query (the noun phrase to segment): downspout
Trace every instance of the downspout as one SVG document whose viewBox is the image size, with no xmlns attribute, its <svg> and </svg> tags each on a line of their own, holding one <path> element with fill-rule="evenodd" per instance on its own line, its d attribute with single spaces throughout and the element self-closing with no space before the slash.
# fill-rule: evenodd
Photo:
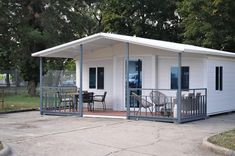
<svg viewBox="0 0 235 156">
<path fill-rule="evenodd" d="M 130 95 L 129 80 L 129 44 L 130 43 L 126 42 L 126 46 L 125 57 L 125 68 L 126 66 L 125 71 L 126 71 L 125 76 L 125 85 L 126 91 L 125 98 L 127 110 L 127 119 L 129 119 L 130 113 Z"/>
<path fill-rule="evenodd" d="M 83 89 L 82 83 L 83 85 L 83 78 L 82 80 L 83 74 L 83 46 L 81 43 L 80 48 L 80 81 L 79 96 L 79 110 L 80 114 L 79 112 L 80 117 L 83 117 L 83 102 L 82 89 L 83 91 L 82 87 Z"/>
<path fill-rule="evenodd" d="M 181 94 L 182 90 L 181 85 L 181 74 L 182 58 L 182 53 L 178 53 L 178 83 L 177 98 L 177 105 L 178 103 L 177 110 L 177 122 L 180 123 L 181 123 L 181 101 L 182 103 L 181 98 Z"/>
</svg>

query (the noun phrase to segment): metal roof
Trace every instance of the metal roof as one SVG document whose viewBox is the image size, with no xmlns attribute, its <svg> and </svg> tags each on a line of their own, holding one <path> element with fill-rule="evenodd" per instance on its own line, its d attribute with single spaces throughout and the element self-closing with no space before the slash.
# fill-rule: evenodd
<svg viewBox="0 0 235 156">
<path fill-rule="evenodd" d="M 37 57 L 56 57 L 69 58 L 73 58 L 79 55 L 79 48 L 82 43 L 84 46 L 84 51 L 92 51 L 108 47 L 125 42 L 132 44 L 159 49 L 171 52 L 177 52 L 192 53 L 208 55 L 220 56 L 229 57 L 235 57 L 235 53 L 231 52 L 224 51 L 206 48 L 190 45 L 171 42 L 144 38 L 131 36 L 122 35 L 109 33 L 99 33 L 89 36 L 76 40 L 63 44 L 50 48 L 37 52 L 32 54 L 32 56 Z"/>
</svg>

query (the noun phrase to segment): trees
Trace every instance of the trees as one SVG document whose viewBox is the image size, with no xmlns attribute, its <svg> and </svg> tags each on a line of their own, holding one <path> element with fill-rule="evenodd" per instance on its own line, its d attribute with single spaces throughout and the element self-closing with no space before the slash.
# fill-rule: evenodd
<svg viewBox="0 0 235 156">
<path fill-rule="evenodd" d="M 103 19 L 102 20 L 104 28 L 104 31 L 111 32 L 115 32 L 121 34 L 133 35 L 150 38 L 173 41 L 179 41 L 178 32 L 178 23 L 179 21 L 177 13 L 175 12 L 176 8 L 176 0 L 156 0 L 152 1 L 146 0 L 103 0 L 101 8 L 102 14 Z"/>
<path fill-rule="evenodd" d="M 182 32 L 184 42 L 187 43 L 217 49 L 231 51 L 235 51 L 235 31 L 234 27 L 235 23 L 235 1 L 231 0 L 213 0 L 209 1 L 199 0 L 182 0 L 178 6 L 178 11 L 180 16 L 182 20 L 181 25 L 183 29 L 183 34 Z"/>
<path fill-rule="evenodd" d="M 12 16 L 10 10 L 6 6 L 9 4 L 5 1 L 1 1 L 0 4 L 0 71 L 1 71 L 7 74 L 6 79 L 7 86 L 10 86 L 10 82 L 9 75 L 10 70 L 14 67 L 14 63 L 12 60 L 13 51 L 14 51 L 16 47 L 16 43 L 13 37 L 12 39 L 13 34 L 14 35 L 12 31 L 11 32 L 12 26 L 13 23 L 9 22 L 12 21 Z"/>
<path fill-rule="evenodd" d="M 98 32 L 102 31 L 143 37 L 178 42 L 183 42 L 222 50 L 235 51 L 235 31 L 234 27 L 235 23 L 235 2 L 232 0 L 212 0 L 210 1 L 198 0 L 127 0 L 31 0 L 5 0 L 0 2 L 0 70 L 15 68 L 19 69 L 24 79 L 29 82 L 29 94 L 34 96 L 36 92 L 35 88 L 39 80 L 39 59 L 31 57 L 31 53 L 60 44 Z M 70 60 L 47 59 L 47 63 L 46 67 L 50 67 L 62 69 L 65 67 L 72 68 Z"/>
<path fill-rule="evenodd" d="M 29 95 L 36 95 L 36 87 L 39 80 L 39 59 L 31 57 L 31 54 L 49 47 L 73 40 L 85 36 L 83 35 L 91 34 L 96 24 L 90 16 L 90 12 L 86 12 L 93 1 L 86 2 L 82 0 L 70 0 L 66 1 L 60 0 L 29 0 L 19 1 L 7 0 L 0 3 L 1 10 L 0 12 L 1 28 L 0 37 L 1 41 L 0 50 L 1 61 L 4 66 L 4 69 L 11 67 L 11 62 L 15 62 L 15 68 L 18 68 L 25 81 L 28 81 L 28 91 Z M 64 60 L 51 59 L 46 63 L 55 62 L 55 64 L 61 68 L 63 68 L 63 64 Z M 11 59 L 11 54 L 14 56 Z"/>
</svg>

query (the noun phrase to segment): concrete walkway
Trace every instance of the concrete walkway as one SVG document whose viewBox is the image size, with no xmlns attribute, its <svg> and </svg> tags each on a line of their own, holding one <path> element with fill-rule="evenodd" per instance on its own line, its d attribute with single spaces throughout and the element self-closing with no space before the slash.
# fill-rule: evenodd
<svg viewBox="0 0 235 156">
<path fill-rule="evenodd" d="M 75 117 L 41 116 L 36 112 L 32 112 L 16 113 L 0 115 L 0 140 L 10 145 L 13 151 L 13 155 L 22 156 L 63 156 L 67 155 L 72 156 L 114 156 L 118 155 L 125 156 L 156 156 L 154 155 L 174 156 L 178 155 L 181 156 L 188 155 L 197 156 L 201 155 L 204 156 L 215 155 L 202 147 L 202 142 L 203 138 L 229 129 L 235 128 L 235 113 L 213 117 L 206 120 L 182 124 L 163 123 L 159 122 L 141 121 L 133 121 L 121 119 L 82 118 Z"/>
</svg>

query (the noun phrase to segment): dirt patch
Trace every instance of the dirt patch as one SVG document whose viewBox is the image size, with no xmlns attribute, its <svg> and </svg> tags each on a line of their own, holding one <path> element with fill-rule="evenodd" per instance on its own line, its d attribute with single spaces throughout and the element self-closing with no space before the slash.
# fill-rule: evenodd
<svg viewBox="0 0 235 156">
<path fill-rule="evenodd" d="M 235 150 L 235 129 L 225 132 L 219 134 L 211 137 L 208 140 L 208 141 L 214 144 L 224 147 L 228 149 Z"/>
<path fill-rule="evenodd" d="M 32 125 L 26 124 L 22 124 L 16 128 L 19 129 L 24 129 L 35 128 L 37 127 Z"/>
</svg>

